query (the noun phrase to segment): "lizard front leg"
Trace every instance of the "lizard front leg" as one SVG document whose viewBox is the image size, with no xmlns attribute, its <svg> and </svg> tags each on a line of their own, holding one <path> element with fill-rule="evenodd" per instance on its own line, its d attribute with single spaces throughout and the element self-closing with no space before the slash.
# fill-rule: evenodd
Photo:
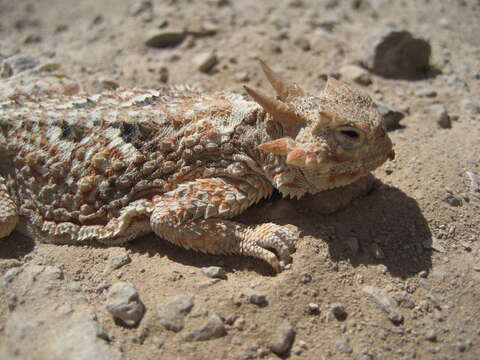
<svg viewBox="0 0 480 360">
<path fill-rule="evenodd" d="M 0 174 L 0 238 L 8 236 L 14 229 L 17 223 L 19 218 L 16 206 L 14 202 L 8 193 L 4 178 Z"/>
<path fill-rule="evenodd" d="M 220 178 L 209 179 L 201 179 L 180 185 L 177 189 L 154 198 L 154 207 L 150 220 L 152 230 L 159 236 L 177 245 L 187 248 L 212 254 L 237 254 L 251 256 L 265 260 L 277 271 L 281 271 L 282 263 L 290 260 L 290 254 L 294 248 L 294 243 L 299 235 L 285 227 L 271 223 L 262 224 L 257 226 L 249 226 L 226 219 L 239 214 L 251 205 L 272 192 L 272 186 L 261 179 L 251 182 Z"/>
</svg>

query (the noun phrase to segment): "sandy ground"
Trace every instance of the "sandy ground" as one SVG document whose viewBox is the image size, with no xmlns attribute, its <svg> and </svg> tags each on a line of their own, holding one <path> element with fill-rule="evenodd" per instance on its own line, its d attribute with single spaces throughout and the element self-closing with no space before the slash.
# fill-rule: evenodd
<svg viewBox="0 0 480 360">
<path fill-rule="evenodd" d="M 290 323 L 295 333 L 293 345 L 282 357 L 308 359 L 480 359 L 480 190 L 472 179 L 480 173 L 480 4 L 476 1 L 334 1 L 294 0 L 282 1 L 173 1 L 132 2 L 128 1 L 0 0 L 0 60 L 16 54 L 30 54 L 46 62 L 60 63 L 90 93 L 114 82 L 124 87 L 161 87 L 165 83 L 198 85 L 207 91 L 230 90 L 241 92 L 244 83 L 270 91 L 255 59 L 260 56 L 286 77 L 295 81 L 311 93 L 319 93 L 327 75 L 338 75 L 342 67 L 363 60 L 371 37 L 386 27 L 408 30 L 416 37 L 427 40 L 432 47 L 432 73 L 418 80 L 387 79 L 370 73 L 372 84 L 362 87 L 376 99 L 407 113 L 399 128 L 390 132 L 398 158 L 374 172 L 378 181 L 374 190 L 335 214 L 324 214 L 322 201 L 328 205 L 329 197 L 318 196 L 294 201 L 276 196 L 248 211 L 241 219 L 248 223 L 270 221 L 297 226 L 303 232 L 290 269 L 273 276 L 265 264 L 248 258 L 208 256 L 180 249 L 152 236 L 143 237 L 125 247 L 63 246 L 40 244 L 15 233 L 0 242 L 0 267 L 3 273 L 10 267 L 25 264 L 49 265 L 61 268 L 87 299 L 88 305 L 105 332 L 108 346 L 121 352 L 126 359 L 276 359 L 270 345 L 280 329 Z M 134 284 L 147 311 L 138 327 L 128 328 L 114 321 L 105 308 L 107 289 L 119 279 Z M 158 321 L 157 306 L 176 295 L 194 295 L 194 307 L 185 320 L 185 328 L 177 333 L 164 329 Z M 215 313 L 225 321 L 226 335 L 209 341 L 186 341 L 184 336 Z M 148 47 L 145 40 L 165 29 L 184 29 L 188 34 L 180 44 L 166 48 Z M 0 289 L 0 344 L 14 341 L 21 345 L 22 338 L 13 338 L 6 323 L 11 315 L 4 291 Z M 403 321 L 396 321 L 365 294 L 370 287 L 381 289 Z M 199 71 L 193 59 L 203 52 L 214 52 L 219 62 L 207 73 Z M 450 129 L 439 128 L 435 118 L 435 104 L 443 104 L 453 122 Z M 202 267 L 221 266 L 228 278 L 213 283 L 202 271 Z M 111 259 L 126 254 L 132 261 L 112 271 L 103 271 Z M 266 307 L 250 303 L 252 291 L 269 299 Z M 36 358 L 34 353 L 22 353 L 15 358 Z M 332 308 L 344 308 L 337 317 Z"/>
</svg>

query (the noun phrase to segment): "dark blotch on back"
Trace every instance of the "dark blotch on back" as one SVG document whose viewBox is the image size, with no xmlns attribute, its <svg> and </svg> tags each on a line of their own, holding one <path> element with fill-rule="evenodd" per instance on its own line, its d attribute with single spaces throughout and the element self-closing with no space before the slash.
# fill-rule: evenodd
<svg viewBox="0 0 480 360">
<path fill-rule="evenodd" d="M 146 145 L 146 143 L 150 141 L 153 137 L 154 133 L 152 132 L 145 131 L 146 129 L 142 127 L 135 123 L 131 123 L 123 121 L 119 121 L 121 122 L 116 122 L 111 125 L 112 127 L 117 128 L 121 130 L 121 134 L 120 135 L 125 143 L 131 143 L 135 148 L 139 149 Z"/>
</svg>

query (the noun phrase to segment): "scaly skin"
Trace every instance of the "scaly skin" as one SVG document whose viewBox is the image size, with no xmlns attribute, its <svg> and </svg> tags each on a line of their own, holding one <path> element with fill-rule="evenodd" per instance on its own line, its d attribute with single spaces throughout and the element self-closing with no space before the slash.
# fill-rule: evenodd
<svg viewBox="0 0 480 360">
<path fill-rule="evenodd" d="M 51 243 L 80 243 L 92 240 L 107 244 L 119 244 L 153 231 L 158 236 L 183 247 L 213 254 L 242 254 L 265 260 L 278 272 L 289 259 L 299 234 L 285 227 L 270 223 L 252 227 L 229 220 L 277 189 L 285 196 L 297 197 L 348 184 L 367 174 L 393 155 L 392 146 L 372 99 L 353 88 L 331 78 L 320 96 L 306 95 L 298 86 L 285 83 L 262 62 L 262 67 L 277 93 L 277 100 L 246 88 L 253 101 L 235 93 L 219 92 L 210 95 L 183 88 L 160 90 L 121 89 L 96 95 L 70 95 L 78 88 L 54 66 L 45 66 L 15 75 L 0 85 L 0 237 L 6 237 L 16 228 L 30 236 Z"/>
</svg>

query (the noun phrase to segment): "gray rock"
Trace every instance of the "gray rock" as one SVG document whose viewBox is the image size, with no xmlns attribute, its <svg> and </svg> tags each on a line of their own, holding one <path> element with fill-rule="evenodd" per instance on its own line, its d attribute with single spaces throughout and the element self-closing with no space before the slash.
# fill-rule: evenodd
<svg viewBox="0 0 480 360">
<path fill-rule="evenodd" d="M 415 93 L 416 96 L 419 97 L 430 97 L 430 98 L 438 96 L 437 95 L 437 93 L 435 89 L 430 87 L 421 87 L 423 88 L 419 88 Z"/>
<path fill-rule="evenodd" d="M 4 327 L 2 343 L 1 359 L 32 359 L 34 354 L 35 359 L 64 360 L 85 360 L 89 359 L 112 360 L 122 360 L 122 354 L 104 340 L 108 337 L 96 321 L 96 316 L 89 308 L 89 304 L 76 283 L 68 279 L 60 268 L 48 266 L 25 265 L 11 269 L 5 274 L 3 286 L 10 313 Z"/>
<path fill-rule="evenodd" d="M 204 341 L 214 339 L 225 336 L 227 333 L 222 319 L 218 315 L 214 314 L 208 318 L 206 322 L 195 328 L 183 338 L 186 341 Z"/>
<path fill-rule="evenodd" d="M 313 279 L 311 274 L 309 273 L 303 273 L 301 276 L 300 281 L 301 283 L 306 284 L 311 282 L 312 280 Z"/>
<path fill-rule="evenodd" d="M 339 320 L 345 320 L 347 317 L 347 313 L 343 304 L 339 303 L 335 303 L 330 305 L 330 308 L 335 317 Z"/>
<path fill-rule="evenodd" d="M 261 307 L 264 307 L 268 305 L 268 300 L 267 295 L 263 294 L 264 293 L 253 292 L 249 295 L 249 299 L 250 303 L 254 304 Z"/>
<path fill-rule="evenodd" d="M 220 282 L 220 279 L 212 279 L 205 282 L 199 284 L 199 289 L 202 289 L 210 287 Z"/>
<path fill-rule="evenodd" d="M 367 50 L 366 58 L 364 62 L 367 68 L 379 75 L 389 78 L 418 78 L 423 76 L 430 67 L 429 60 L 430 62 L 431 49 L 430 45 L 426 40 L 414 37 L 410 32 L 403 30 L 394 30 L 386 28 L 382 32 L 369 39 L 365 47 Z"/>
<path fill-rule="evenodd" d="M 210 52 L 203 52 L 198 54 L 193 57 L 192 62 L 195 67 L 200 71 L 206 73 L 210 72 L 213 68 L 218 62 L 218 59 L 214 52 L 208 51 Z"/>
<path fill-rule="evenodd" d="M 161 48 L 174 47 L 182 43 L 186 36 L 186 34 L 183 30 L 171 29 L 163 29 L 165 30 L 156 31 L 151 34 L 148 38 L 145 43 L 148 47 Z"/>
<path fill-rule="evenodd" d="M 115 282 L 110 288 L 107 295 L 106 309 L 112 314 L 114 318 L 121 320 L 125 324 L 130 327 L 137 326 L 144 314 L 144 305 L 140 300 L 139 295 L 134 285 L 128 282 Z"/>
<path fill-rule="evenodd" d="M 423 242 L 423 246 L 426 248 L 435 250 L 441 253 L 445 253 L 447 251 L 437 238 L 433 237 L 429 239 L 427 239 Z"/>
<path fill-rule="evenodd" d="M 347 338 L 340 338 L 342 339 L 338 339 L 335 343 L 335 346 L 336 348 L 339 352 L 349 354 L 353 352 L 353 349 L 349 339 Z"/>
<path fill-rule="evenodd" d="M 279 355 L 285 354 L 291 347 L 293 343 L 295 336 L 295 331 L 293 327 L 290 323 L 284 322 L 277 328 L 269 346 L 271 351 Z"/>
<path fill-rule="evenodd" d="M 376 103 L 377 109 L 382 117 L 384 123 L 388 131 L 396 130 L 399 126 L 400 121 L 404 118 L 405 114 L 402 112 L 389 105 L 381 103 Z"/>
<path fill-rule="evenodd" d="M 425 336 L 427 340 L 431 341 L 432 342 L 436 342 L 437 340 L 437 335 L 434 329 L 430 328 L 432 329 L 428 329 Z"/>
<path fill-rule="evenodd" d="M 397 324 L 401 324 L 403 321 L 403 316 L 400 311 L 395 300 L 389 296 L 382 290 L 378 288 L 371 286 L 365 286 L 362 290 L 364 294 L 380 308 L 380 309 L 388 314 L 388 317 L 392 323 Z"/>
<path fill-rule="evenodd" d="M 307 305 L 306 312 L 306 313 L 312 315 L 316 315 L 320 314 L 320 306 L 316 303 L 310 303 Z"/>
<path fill-rule="evenodd" d="M 349 64 L 351 65 L 346 65 L 340 68 L 340 72 L 341 78 L 350 81 L 354 82 L 358 84 L 366 86 L 372 83 L 371 77 L 368 71 L 357 65 Z"/>
<path fill-rule="evenodd" d="M 39 60 L 30 55 L 18 54 L 5 59 L 2 63 L 0 70 L 0 77 L 4 78 L 9 77 L 30 69 L 34 68 L 40 64 Z"/>
<path fill-rule="evenodd" d="M 446 108 L 443 104 L 435 104 L 430 106 L 429 111 L 433 120 L 440 126 L 440 128 L 446 129 L 452 127 L 452 123 L 449 115 Z"/>
<path fill-rule="evenodd" d="M 189 296 L 181 295 L 183 296 L 175 296 L 167 303 L 159 305 L 157 309 L 157 312 L 160 323 L 168 330 L 176 332 L 181 331 L 184 327 L 184 317 L 190 312 L 194 305 L 193 297 Z"/>
<path fill-rule="evenodd" d="M 216 266 L 211 266 L 202 269 L 202 273 L 207 276 L 211 278 L 222 279 L 226 279 L 227 277 L 225 272 L 223 268 Z"/>
<path fill-rule="evenodd" d="M 456 207 L 458 207 L 462 205 L 462 199 L 459 197 L 452 193 L 448 193 L 441 199 L 445 202 L 451 206 Z"/>
<path fill-rule="evenodd" d="M 114 248 L 110 250 L 110 252 L 109 257 L 105 268 L 103 273 L 104 275 L 108 275 L 114 271 L 115 270 L 131 262 L 131 259 L 127 251 L 123 248 Z"/>
</svg>

